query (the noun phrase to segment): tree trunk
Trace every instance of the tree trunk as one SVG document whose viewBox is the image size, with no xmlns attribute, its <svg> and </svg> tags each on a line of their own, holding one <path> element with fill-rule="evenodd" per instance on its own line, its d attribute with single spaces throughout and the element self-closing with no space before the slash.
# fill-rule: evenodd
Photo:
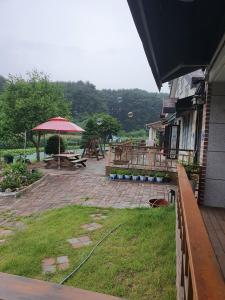
<svg viewBox="0 0 225 300">
<path fill-rule="evenodd" d="M 32 134 L 31 137 L 31 141 L 36 149 L 36 160 L 39 161 L 40 161 L 40 139 L 41 135 L 39 131 L 38 134 L 38 136 L 36 142 L 33 136 Z"/>
<path fill-rule="evenodd" d="M 36 159 L 39 163 L 40 159 L 40 153 L 39 146 L 36 146 Z"/>
</svg>

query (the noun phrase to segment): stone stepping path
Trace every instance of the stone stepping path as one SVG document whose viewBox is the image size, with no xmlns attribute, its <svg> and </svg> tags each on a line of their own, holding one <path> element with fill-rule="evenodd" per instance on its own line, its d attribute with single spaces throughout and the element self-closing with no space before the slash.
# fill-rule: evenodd
<svg viewBox="0 0 225 300">
<path fill-rule="evenodd" d="M 0 236 L 6 236 L 10 235 L 14 233 L 13 231 L 8 229 L 0 228 Z"/>
<path fill-rule="evenodd" d="M 86 246 L 92 243 L 91 238 L 90 240 L 89 236 L 82 236 L 78 237 L 66 240 L 72 245 L 73 248 L 77 249 L 78 248 L 82 248 L 80 247 Z"/>
<path fill-rule="evenodd" d="M 95 220 L 99 220 L 108 218 L 107 217 L 107 216 L 100 213 L 95 213 L 97 214 L 93 214 L 89 215 Z"/>
<path fill-rule="evenodd" d="M 61 256 L 56 258 L 46 258 L 42 260 L 42 270 L 44 274 L 51 274 L 56 272 L 56 268 L 58 268 L 60 270 L 64 270 L 68 269 L 69 265 L 69 261 L 67 256 Z"/>
<path fill-rule="evenodd" d="M 102 225 L 98 223 L 91 223 L 87 224 L 81 225 L 82 228 L 89 231 L 93 231 L 102 227 Z"/>
</svg>

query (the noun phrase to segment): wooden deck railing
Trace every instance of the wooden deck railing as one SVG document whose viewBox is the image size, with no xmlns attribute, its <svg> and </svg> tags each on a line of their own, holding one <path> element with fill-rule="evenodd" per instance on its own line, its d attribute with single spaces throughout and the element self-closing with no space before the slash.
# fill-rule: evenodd
<svg viewBox="0 0 225 300">
<path fill-rule="evenodd" d="M 225 300 L 225 284 L 219 269 L 219 267 L 208 236 L 203 220 L 186 173 L 184 167 L 178 164 L 178 177 L 179 189 L 177 205 L 178 229 L 181 241 L 181 250 L 180 254 L 181 259 L 179 274 L 180 278 L 177 278 L 179 284 L 183 292 L 184 299 L 193 300 Z"/>
<path fill-rule="evenodd" d="M 114 144 L 109 147 L 107 165 L 114 166 L 118 165 L 123 166 L 127 168 L 137 168 L 153 170 L 167 171 L 176 172 L 177 170 L 177 165 L 178 161 L 184 163 L 193 163 L 194 155 L 194 150 L 175 149 L 174 151 L 179 153 L 177 159 L 169 158 L 164 154 L 162 149 L 143 146 L 142 145 L 124 144 Z"/>
</svg>

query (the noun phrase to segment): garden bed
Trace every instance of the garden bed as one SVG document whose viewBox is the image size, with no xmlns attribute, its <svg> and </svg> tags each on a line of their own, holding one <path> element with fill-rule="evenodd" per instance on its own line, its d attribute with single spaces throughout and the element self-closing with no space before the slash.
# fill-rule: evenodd
<svg viewBox="0 0 225 300">
<path fill-rule="evenodd" d="M 42 173 L 37 170 L 29 170 L 27 165 L 25 163 L 19 162 L 15 162 L 17 163 L 9 164 L 4 164 L 0 180 L 0 196 L 17 196 L 29 189 L 34 185 L 41 180 L 42 180 Z"/>
</svg>

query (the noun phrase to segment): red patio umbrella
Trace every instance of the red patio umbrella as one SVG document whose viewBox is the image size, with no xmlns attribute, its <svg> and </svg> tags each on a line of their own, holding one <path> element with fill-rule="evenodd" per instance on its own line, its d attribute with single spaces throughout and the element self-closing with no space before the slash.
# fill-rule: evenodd
<svg viewBox="0 0 225 300">
<path fill-rule="evenodd" d="M 64 118 L 60 117 L 55 117 L 48 120 L 48 121 L 41 124 L 40 124 L 31 130 L 38 131 L 50 131 L 57 132 L 59 136 L 59 155 L 60 153 L 60 133 L 65 132 L 84 132 L 85 130 L 73 123 Z M 60 168 L 60 157 L 58 157 L 58 168 Z"/>
</svg>

